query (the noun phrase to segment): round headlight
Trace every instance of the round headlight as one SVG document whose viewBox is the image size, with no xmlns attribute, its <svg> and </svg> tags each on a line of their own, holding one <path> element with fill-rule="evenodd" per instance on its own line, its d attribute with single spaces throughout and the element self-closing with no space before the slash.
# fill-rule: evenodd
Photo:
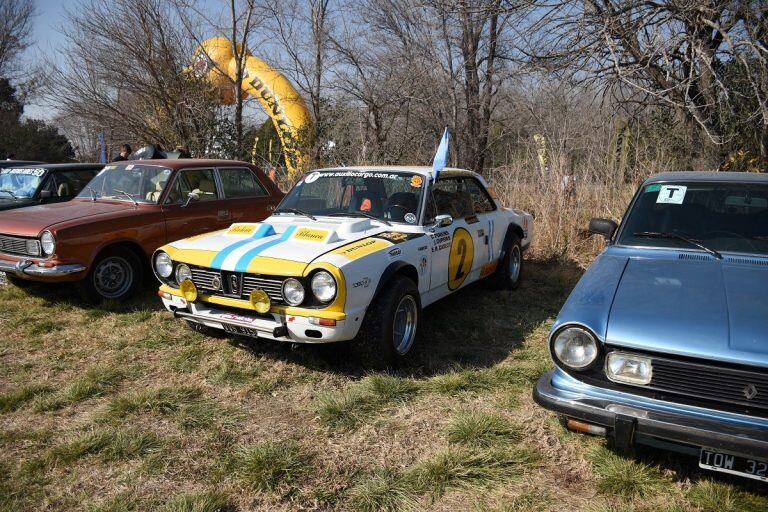
<svg viewBox="0 0 768 512">
<path fill-rule="evenodd" d="M 51 255 L 54 253 L 56 245 L 55 239 L 52 233 L 48 231 L 42 233 L 40 241 L 43 252 L 47 255 Z"/>
<path fill-rule="evenodd" d="M 584 369 L 594 362 L 597 357 L 599 352 L 597 343 L 594 337 L 585 329 L 578 327 L 569 327 L 560 331 L 553 341 L 553 352 L 558 361 L 564 365 L 572 369 Z"/>
<path fill-rule="evenodd" d="M 305 291 L 301 282 L 293 278 L 288 278 L 283 285 L 283 295 L 287 303 L 295 307 L 304 301 Z"/>
<path fill-rule="evenodd" d="M 167 278 L 171 276 L 173 272 L 173 263 L 171 259 L 167 253 L 163 252 L 159 252 L 155 257 L 154 261 L 155 269 L 158 275 L 163 278 Z"/>
<path fill-rule="evenodd" d="M 181 283 L 185 280 L 192 280 L 192 274 L 190 269 L 187 265 L 183 264 L 179 264 L 176 271 L 176 279 L 177 283 Z"/>
<path fill-rule="evenodd" d="M 317 299 L 322 302 L 330 302 L 335 297 L 337 292 L 335 279 L 333 277 L 328 271 L 319 271 L 312 277 L 311 284 L 312 292 Z"/>
</svg>

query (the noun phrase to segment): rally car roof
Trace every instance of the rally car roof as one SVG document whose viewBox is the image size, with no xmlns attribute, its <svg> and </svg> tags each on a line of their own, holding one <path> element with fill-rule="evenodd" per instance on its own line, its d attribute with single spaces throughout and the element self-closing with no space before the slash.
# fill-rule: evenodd
<svg viewBox="0 0 768 512">
<path fill-rule="evenodd" d="M 402 172 L 432 176 L 434 170 L 429 166 L 403 166 L 381 165 L 372 165 L 368 166 L 334 167 L 319 169 L 316 171 L 355 171 L 376 172 L 380 171 L 387 172 Z M 440 171 L 440 176 L 477 176 L 477 174 L 469 170 L 447 167 Z"/>
<path fill-rule="evenodd" d="M 733 182 L 768 183 L 768 174 L 744 172 L 715 172 L 693 171 L 678 171 L 676 172 L 667 172 L 654 175 L 648 178 L 644 183 L 648 184 L 666 182 L 684 181 L 691 182 L 695 181 L 702 182 Z"/>
</svg>

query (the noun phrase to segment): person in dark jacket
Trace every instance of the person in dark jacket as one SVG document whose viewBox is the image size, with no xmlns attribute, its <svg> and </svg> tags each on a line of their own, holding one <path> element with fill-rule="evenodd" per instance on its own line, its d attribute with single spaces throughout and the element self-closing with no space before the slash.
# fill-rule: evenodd
<svg viewBox="0 0 768 512">
<path fill-rule="evenodd" d="M 130 144 L 122 144 L 120 147 L 120 151 L 118 155 L 112 160 L 114 162 L 119 161 L 123 161 L 128 160 L 132 151 Z"/>
</svg>

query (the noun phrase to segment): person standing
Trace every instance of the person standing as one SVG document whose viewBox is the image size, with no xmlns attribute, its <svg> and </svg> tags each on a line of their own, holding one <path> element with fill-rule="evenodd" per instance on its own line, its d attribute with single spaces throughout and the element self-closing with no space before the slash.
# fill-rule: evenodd
<svg viewBox="0 0 768 512">
<path fill-rule="evenodd" d="M 118 155 L 112 160 L 113 162 L 129 160 L 130 155 L 132 152 L 131 146 L 128 144 L 122 144 L 120 147 L 120 151 Z"/>
</svg>

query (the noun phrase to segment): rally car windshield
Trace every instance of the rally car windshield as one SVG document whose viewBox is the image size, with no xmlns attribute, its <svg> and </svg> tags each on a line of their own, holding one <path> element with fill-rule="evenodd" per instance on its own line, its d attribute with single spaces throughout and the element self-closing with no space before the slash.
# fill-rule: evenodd
<svg viewBox="0 0 768 512">
<path fill-rule="evenodd" d="M 641 191 L 622 228 L 618 243 L 624 245 L 702 249 L 711 252 L 725 251 L 768 255 L 768 185 L 740 183 L 675 182 L 671 183 L 646 185 Z"/>
<path fill-rule="evenodd" d="M 100 199 L 106 199 L 151 204 L 157 203 L 160 195 L 171 174 L 171 169 L 152 165 L 128 164 L 126 165 L 108 165 L 81 191 L 78 197 L 95 200 Z"/>
<path fill-rule="evenodd" d="M 320 216 L 333 216 L 370 217 L 386 222 L 413 224 L 418 222 L 420 206 L 425 185 L 423 176 L 413 173 L 376 171 L 336 170 L 334 171 L 318 171 L 307 174 L 291 190 L 276 209 L 277 214 Z"/>
<path fill-rule="evenodd" d="M 0 169 L 0 200 L 8 198 L 29 198 L 33 197 L 41 182 L 46 174 L 46 170 L 41 168 L 8 168 L 4 169 Z"/>
</svg>

